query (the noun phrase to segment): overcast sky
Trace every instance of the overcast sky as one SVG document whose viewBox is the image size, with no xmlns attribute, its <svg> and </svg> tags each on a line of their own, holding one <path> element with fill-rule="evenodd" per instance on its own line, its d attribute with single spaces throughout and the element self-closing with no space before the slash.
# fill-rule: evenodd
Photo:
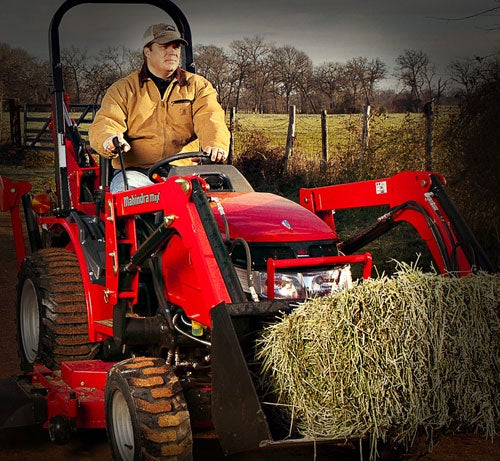
<svg viewBox="0 0 500 461">
<path fill-rule="evenodd" d="M 325 62 L 344 62 L 353 57 L 381 58 L 392 71 L 397 56 L 409 49 L 424 51 L 442 73 L 451 61 L 476 56 L 487 56 L 500 51 L 500 10 L 476 18 L 456 20 L 500 6 L 500 0 L 249 0 L 174 0 L 189 20 L 194 44 L 217 45 L 227 49 L 231 41 L 258 35 L 278 46 L 291 45 L 306 53 L 316 66 Z M 110 45 L 123 45 L 132 49 L 139 49 L 143 31 L 152 23 L 168 21 L 168 17 L 158 8 L 147 5 L 99 5 L 89 3 L 72 8 L 63 18 L 60 29 L 61 48 L 74 46 L 94 52 Z M 42 59 L 48 59 L 48 30 L 51 18 L 63 0 L 2 0 L 0 14 L 0 41 L 21 48 Z"/>
</svg>

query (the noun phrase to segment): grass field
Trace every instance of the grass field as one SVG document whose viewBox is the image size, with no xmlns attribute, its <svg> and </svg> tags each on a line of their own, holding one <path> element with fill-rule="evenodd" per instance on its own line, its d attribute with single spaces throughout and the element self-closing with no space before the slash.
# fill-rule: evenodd
<svg viewBox="0 0 500 461">
<path fill-rule="evenodd" d="M 284 151 L 287 139 L 289 119 L 288 114 L 242 114 L 238 113 L 235 118 L 235 128 L 233 134 L 235 146 L 235 157 L 246 149 L 245 142 L 247 133 L 258 133 L 266 139 L 271 146 Z M 359 146 L 363 119 L 361 114 L 328 114 L 327 119 L 327 134 L 329 154 L 333 157 L 346 151 L 359 150 Z M 322 151 L 321 114 L 297 114 L 296 118 L 294 146 L 305 158 L 313 160 L 320 159 Z M 371 116 L 370 121 L 371 141 L 377 143 L 381 136 L 409 129 L 409 123 L 415 124 L 423 130 L 423 116 L 419 114 L 383 114 Z M 36 112 L 37 121 L 27 121 L 26 128 L 30 130 L 40 130 L 44 124 L 43 118 L 51 117 L 49 112 Z M 8 138 L 8 120 L 3 120 L 1 135 L 4 140 Z M 84 122 L 79 127 L 85 138 L 89 124 Z M 71 117 L 76 119 L 82 114 L 79 112 L 71 112 Z M 24 114 L 21 114 L 21 125 L 23 130 L 25 126 Z M 229 125 L 229 117 L 226 121 Z"/>
<path fill-rule="evenodd" d="M 244 141 L 245 137 L 237 135 L 251 132 L 258 132 L 267 139 L 270 145 L 284 151 L 286 145 L 289 121 L 288 114 L 238 114 L 236 118 L 235 141 L 235 152 L 236 156 L 245 150 Z M 327 116 L 327 135 L 329 156 L 333 158 L 346 152 L 359 151 L 363 119 L 361 114 L 336 114 Z M 320 160 L 322 152 L 321 115 L 298 114 L 296 118 L 294 146 L 304 158 L 312 160 Z M 415 123 L 423 125 L 423 118 L 421 114 L 386 114 L 379 116 L 372 116 L 370 120 L 371 130 L 371 137 L 376 139 L 382 134 L 397 132 L 405 128 L 409 119 Z"/>
<path fill-rule="evenodd" d="M 288 114 L 263 115 L 257 114 L 237 114 L 233 131 L 234 149 L 234 163 L 245 175 L 256 190 L 273 192 L 296 201 L 300 187 L 310 187 L 387 177 L 402 171 L 424 169 L 425 151 L 425 121 L 422 114 L 390 114 L 372 115 L 370 122 L 370 137 L 363 156 L 360 143 L 362 124 L 361 114 L 327 116 L 328 162 L 322 163 L 321 116 L 297 114 L 293 152 L 286 169 L 282 170 L 288 127 Z M 27 179 L 33 181 L 33 192 L 42 192 L 46 181 L 53 183 L 53 153 L 49 151 L 19 149 L 14 151 L 5 145 L 0 151 L 0 173 L 16 180 Z M 460 164 L 446 142 L 445 128 L 449 122 L 450 112 L 442 110 L 435 115 L 432 152 L 433 170 L 442 173 L 453 183 L 459 172 Z M 481 240 L 494 249 L 498 238 L 495 221 L 481 223 L 484 214 L 480 214 L 475 203 L 466 203 L 471 191 L 458 188 L 452 190 L 452 198 L 458 201 L 459 210 L 466 210 L 472 218 L 472 227 Z M 381 254 L 383 262 L 393 258 L 406 261 L 415 259 L 424 250 L 416 244 L 417 240 L 412 237 L 410 244 L 403 247 L 400 238 L 389 237 L 372 244 L 374 253 Z M 378 210 L 356 213 L 351 217 L 337 216 L 339 231 L 350 235 L 372 223 L 377 217 Z M 406 238 L 413 230 L 397 229 L 394 234 L 402 234 Z M 421 258 L 427 265 L 429 259 L 425 256 Z M 82 130 L 86 131 L 89 125 L 83 125 Z M 483 226 L 488 226 L 487 232 L 482 231 Z"/>
</svg>

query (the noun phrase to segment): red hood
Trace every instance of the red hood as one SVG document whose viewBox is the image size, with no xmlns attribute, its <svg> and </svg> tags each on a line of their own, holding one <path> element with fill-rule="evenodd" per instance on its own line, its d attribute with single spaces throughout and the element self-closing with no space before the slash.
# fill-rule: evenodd
<svg viewBox="0 0 500 461">
<path fill-rule="evenodd" d="M 334 239 L 336 236 L 328 225 L 317 216 L 295 202 L 273 194 L 267 193 L 249 192 L 251 193 L 232 193 L 214 194 L 220 201 L 226 215 L 231 239 L 242 238 L 249 242 L 284 242 Z M 215 217 L 221 231 L 225 235 L 223 221 L 216 206 L 212 204 Z"/>
</svg>

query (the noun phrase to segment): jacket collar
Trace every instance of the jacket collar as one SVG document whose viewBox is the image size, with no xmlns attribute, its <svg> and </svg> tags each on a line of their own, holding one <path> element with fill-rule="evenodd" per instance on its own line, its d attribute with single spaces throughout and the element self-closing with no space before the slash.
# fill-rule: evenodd
<svg viewBox="0 0 500 461">
<path fill-rule="evenodd" d="M 186 71 L 178 67 L 175 73 L 175 78 L 180 86 L 185 86 L 189 85 L 186 75 Z M 140 70 L 139 75 L 139 80 L 142 88 L 147 80 L 151 80 L 148 74 L 148 69 L 146 63 L 144 62 Z"/>
</svg>

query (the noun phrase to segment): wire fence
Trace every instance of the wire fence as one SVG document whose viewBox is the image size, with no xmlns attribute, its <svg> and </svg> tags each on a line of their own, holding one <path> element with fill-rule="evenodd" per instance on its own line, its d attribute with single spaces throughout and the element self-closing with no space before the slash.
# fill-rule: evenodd
<svg viewBox="0 0 500 461">
<path fill-rule="evenodd" d="M 288 114 L 237 114 L 235 124 L 237 128 L 234 132 L 235 140 L 235 150 L 237 154 L 243 150 L 237 136 L 244 133 L 253 132 L 261 134 L 273 146 L 284 151 L 289 141 L 288 136 L 290 120 Z M 292 140 L 293 146 L 293 151 L 298 151 L 312 158 L 323 158 L 322 115 L 298 114 L 295 119 L 294 135 Z M 328 152 L 334 152 L 360 141 L 358 133 L 362 125 L 361 115 L 327 115 L 327 142 Z"/>
<path fill-rule="evenodd" d="M 227 122 L 231 129 L 232 143 L 231 160 L 248 151 L 251 138 L 256 139 L 285 156 L 285 161 L 298 154 L 303 158 L 314 161 L 332 162 L 336 160 L 353 165 L 360 160 L 364 165 L 366 156 L 376 157 L 386 153 L 387 149 L 397 150 L 402 158 L 411 156 L 413 160 L 418 159 L 418 165 L 413 162 L 412 166 L 428 169 L 432 169 L 433 127 L 429 122 L 430 118 L 425 114 L 379 114 L 371 115 L 367 112 L 359 114 L 328 114 L 324 111 L 318 114 L 296 114 L 293 105 L 289 114 L 259 114 L 235 113 L 234 109 L 227 115 Z M 16 100 L 2 101 L 0 116 L 0 143 L 23 148 L 52 150 L 50 126 L 50 108 L 27 104 L 22 105 Z M 69 116 L 78 123 L 83 140 L 87 140 L 87 130 L 98 107 L 84 108 L 80 107 L 70 107 Z"/>
<path fill-rule="evenodd" d="M 332 161 L 336 158 L 359 158 L 370 155 L 379 155 L 389 149 L 396 150 L 404 156 L 404 152 L 411 151 L 412 155 L 418 152 L 418 156 L 422 163 L 426 163 L 426 146 L 430 145 L 425 136 L 434 136 L 433 130 L 425 131 L 429 121 L 421 114 L 375 114 L 368 117 L 364 114 L 297 114 L 294 118 L 293 139 L 289 139 L 291 117 L 286 114 L 265 115 L 259 114 L 236 114 L 234 124 L 235 128 L 233 132 L 236 156 L 247 149 L 244 143 L 249 133 L 254 133 L 268 141 L 269 145 L 285 153 L 291 142 L 292 147 L 290 153 L 291 157 L 299 152 L 303 158 L 314 160 Z"/>
</svg>

